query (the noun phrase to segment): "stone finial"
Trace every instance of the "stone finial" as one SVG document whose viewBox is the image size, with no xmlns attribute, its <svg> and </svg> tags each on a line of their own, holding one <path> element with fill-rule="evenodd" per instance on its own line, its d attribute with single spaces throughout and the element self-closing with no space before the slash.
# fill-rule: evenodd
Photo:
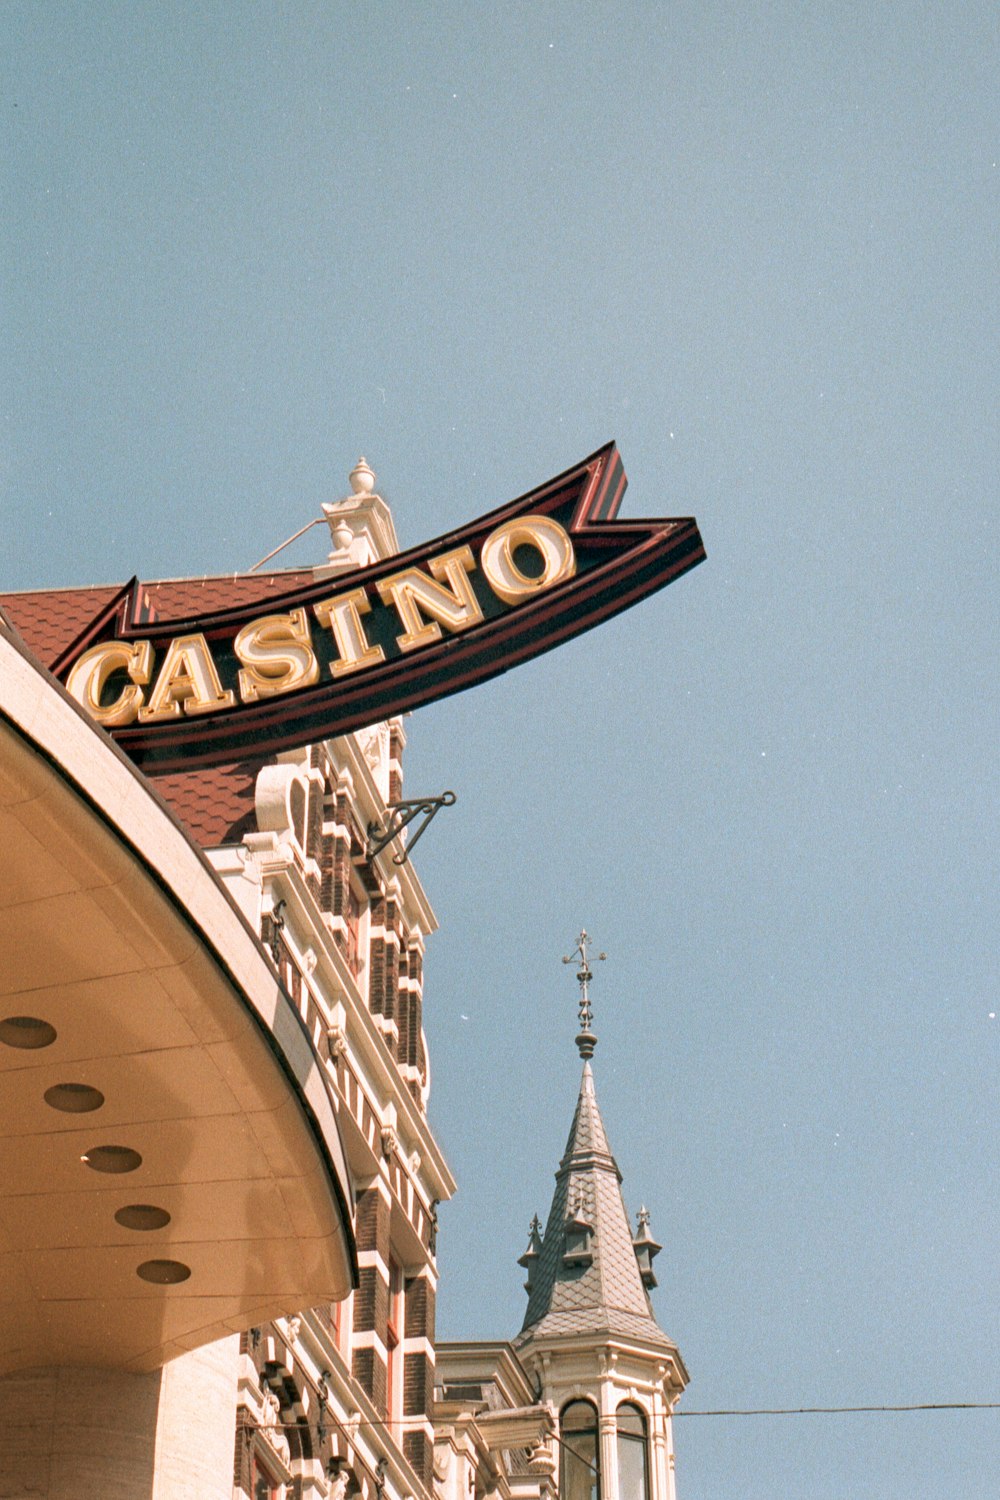
<svg viewBox="0 0 1000 1500">
<path fill-rule="evenodd" d="M 652 1260 L 659 1254 L 662 1247 L 652 1235 L 649 1227 L 650 1215 L 646 1207 L 642 1205 L 637 1216 L 637 1232 L 633 1239 L 633 1244 L 643 1284 L 648 1291 L 658 1285 L 652 1266 Z"/>
<path fill-rule="evenodd" d="M 350 494 L 337 502 L 323 502 L 322 507 L 323 515 L 329 527 L 332 547 L 325 564 L 313 570 L 315 578 L 324 578 L 360 570 L 398 552 L 399 548 L 391 513 L 384 499 L 375 492 L 376 475 L 365 458 L 361 456 L 349 475 Z"/>
<path fill-rule="evenodd" d="M 528 1469 L 530 1474 L 538 1476 L 545 1480 L 551 1481 L 558 1467 L 558 1463 L 552 1451 L 552 1444 L 540 1440 L 528 1454 Z"/>
<path fill-rule="evenodd" d="M 357 495 L 366 495 L 373 493 L 376 476 L 374 472 L 368 464 L 366 459 L 362 455 L 349 475 L 349 482 L 353 493 Z"/>
</svg>

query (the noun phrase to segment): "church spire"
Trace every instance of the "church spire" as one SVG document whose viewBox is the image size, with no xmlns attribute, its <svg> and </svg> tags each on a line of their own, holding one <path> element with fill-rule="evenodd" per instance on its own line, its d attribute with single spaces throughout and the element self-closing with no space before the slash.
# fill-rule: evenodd
<svg viewBox="0 0 1000 1500">
<path fill-rule="evenodd" d="M 641 1207 L 634 1234 L 622 1197 L 621 1174 L 611 1150 L 597 1100 L 592 1063 L 596 1042 L 590 993 L 593 977 L 588 934 L 581 931 L 574 953 L 562 962 L 577 963 L 580 1029 L 576 1041 L 584 1066 L 568 1141 L 558 1168 L 544 1236 L 533 1219 L 527 1248 L 519 1263 L 526 1270 L 527 1311 L 513 1348 L 536 1385 L 539 1399 L 558 1412 L 559 1496 L 590 1496 L 594 1500 L 676 1500 L 672 1446 L 672 1411 L 689 1379 L 678 1349 L 657 1324 L 648 1293 L 656 1284 L 651 1263 L 661 1247 L 652 1235 L 647 1208 Z"/>
<path fill-rule="evenodd" d="M 637 1245 L 621 1194 L 621 1174 L 610 1147 L 598 1104 L 591 1061 L 596 1046 L 589 986 L 593 978 L 589 949 L 591 939 L 584 929 L 566 963 L 577 962 L 580 1031 L 575 1041 L 584 1063 L 579 1093 L 567 1144 L 556 1175 L 556 1184 L 543 1238 L 539 1244 L 536 1230 L 521 1263 L 528 1271 L 528 1305 L 518 1345 L 549 1335 L 607 1332 L 642 1337 L 656 1343 L 670 1345 L 656 1324 L 646 1287 L 654 1284 L 649 1263 L 659 1246 L 641 1231 Z"/>
</svg>

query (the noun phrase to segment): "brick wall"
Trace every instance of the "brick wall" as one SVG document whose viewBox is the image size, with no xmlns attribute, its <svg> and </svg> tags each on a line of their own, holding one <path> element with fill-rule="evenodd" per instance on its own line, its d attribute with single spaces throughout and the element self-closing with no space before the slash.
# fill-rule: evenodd
<svg viewBox="0 0 1000 1500">
<path fill-rule="evenodd" d="M 377 1184 L 358 1195 L 356 1211 L 356 1234 L 359 1262 L 359 1285 L 354 1297 L 352 1371 L 366 1392 L 381 1411 L 386 1405 L 386 1366 L 384 1352 L 387 1338 L 390 1205 L 384 1190 Z"/>
</svg>

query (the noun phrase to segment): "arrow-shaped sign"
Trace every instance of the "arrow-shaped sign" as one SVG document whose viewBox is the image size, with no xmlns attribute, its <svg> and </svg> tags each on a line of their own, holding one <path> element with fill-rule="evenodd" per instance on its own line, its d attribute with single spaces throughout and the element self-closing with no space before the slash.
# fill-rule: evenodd
<svg viewBox="0 0 1000 1500">
<path fill-rule="evenodd" d="M 496 676 L 598 624 L 673 581 L 705 556 L 695 519 L 615 520 L 627 482 L 616 447 L 611 443 L 557 478 L 448 535 L 350 574 L 309 582 L 262 602 L 183 620 L 151 620 L 136 579 L 122 590 L 52 667 L 72 692 L 147 773 L 218 764 L 254 754 L 269 754 L 358 729 Z"/>
</svg>

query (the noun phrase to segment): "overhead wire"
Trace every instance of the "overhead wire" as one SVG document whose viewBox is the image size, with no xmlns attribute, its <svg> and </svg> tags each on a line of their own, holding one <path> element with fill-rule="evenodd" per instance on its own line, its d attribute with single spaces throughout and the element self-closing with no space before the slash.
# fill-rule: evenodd
<svg viewBox="0 0 1000 1500">
<path fill-rule="evenodd" d="M 937 1411 L 1000 1410 L 1000 1401 L 968 1401 L 964 1402 L 934 1402 L 898 1404 L 835 1406 L 806 1406 L 794 1408 L 729 1408 L 682 1410 L 675 1409 L 671 1414 L 672 1418 L 717 1417 L 786 1416 L 829 1414 L 901 1413 Z M 342 1422 L 327 1406 L 326 1417 L 350 1439 L 353 1434 L 363 1429 L 375 1431 L 404 1426 L 404 1419 L 362 1419 L 349 1424 Z M 307 1417 L 287 1422 L 277 1421 L 262 1425 L 287 1430 L 311 1424 Z M 563 1443 L 563 1439 L 555 1434 L 557 1442 Z"/>
<path fill-rule="evenodd" d="M 789 1408 L 720 1408 L 673 1412 L 672 1417 L 707 1418 L 818 1415 L 879 1414 L 941 1411 L 1000 1410 L 1000 1401 L 984 1402 L 932 1402 L 890 1405 L 820 1406 Z M 401 1425 L 398 1420 L 362 1419 L 349 1424 L 342 1422 L 324 1400 L 319 1422 L 312 1422 L 305 1415 L 290 1422 L 276 1421 L 265 1426 L 285 1430 L 317 1427 L 317 1438 L 321 1444 L 325 1417 L 344 1435 L 353 1447 L 358 1431 L 365 1429 L 372 1432 L 383 1431 Z M 557 1431 L 550 1434 L 560 1449 L 565 1448 L 579 1464 L 597 1477 L 599 1469 L 580 1453 Z M 358 1455 L 361 1466 L 375 1486 L 376 1496 L 380 1493 L 379 1479 L 365 1460 Z M 258 1429 L 266 1425 L 255 1421 L 252 1426 Z"/>
<path fill-rule="evenodd" d="M 687 1417 L 780 1416 L 819 1414 L 890 1413 L 927 1411 L 988 1410 L 1000 1409 L 1000 1402 L 928 1402 L 896 1405 L 815 1406 L 793 1408 L 715 1409 L 692 1410 L 686 1411 L 676 1410 L 671 1414 L 676 1418 Z"/>
</svg>

